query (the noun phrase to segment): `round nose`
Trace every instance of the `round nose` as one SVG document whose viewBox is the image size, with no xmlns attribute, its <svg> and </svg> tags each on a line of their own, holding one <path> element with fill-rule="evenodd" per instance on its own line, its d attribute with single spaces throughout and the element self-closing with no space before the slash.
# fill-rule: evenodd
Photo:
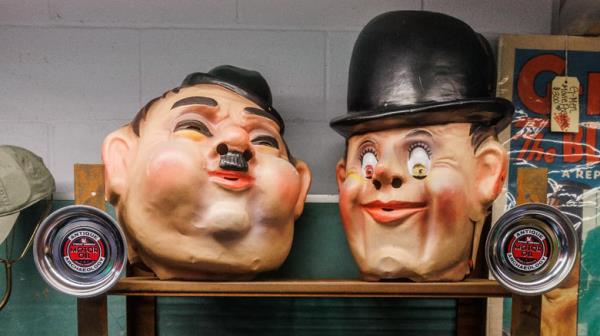
<svg viewBox="0 0 600 336">
<path fill-rule="evenodd" d="M 217 145 L 216 150 L 219 155 L 225 155 L 230 152 L 229 147 L 224 143 L 219 143 L 221 144 Z M 249 149 L 247 149 L 242 153 L 242 157 L 247 161 L 251 160 L 253 156 L 253 152 Z"/>
<path fill-rule="evenodd" d="M 236 151 L 241 153 L 250 148 L 250 140 L 248 132 L 242 128 L 234 125 L 230 125 L 223 128 L 221 132 L 221 138 L 217 147 L 217 151 L 222 155 L 219 151 L 219 145 L 222 151 L 227 148 L 226 152 Z M 224 145 L 227 147 L 221 146 Z"/>
<path fill-rule="evenodd" d="M 215 149 L 216 154 L 219 155 L 219 166 L 221 169 L 245 172 L 249 171 L 249 162 L 254 156 L 254 154 L 250 144 L 249 134 L 242 128 L 235 125 L 228 125 L 221 130 L 221 137 L 219 142 Z"/>
<path fill-rule="evenodd" d="M 377 190 L 381 189 L 384 185 L 390 185 L 394 188 L 400 188 L 402 184 L 402 180 L 400 176 L 396 175 L 391 172 L 389 167 L 383 164 L 379 163 L 375 166 L 375 170 L 372 178 L 372 182 L 374 186 Z"/>
</svg>

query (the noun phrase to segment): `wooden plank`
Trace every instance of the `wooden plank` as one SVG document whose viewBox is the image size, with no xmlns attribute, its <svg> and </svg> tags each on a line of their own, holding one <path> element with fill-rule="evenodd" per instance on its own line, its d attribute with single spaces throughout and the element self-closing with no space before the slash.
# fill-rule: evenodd
<svg viewBox="0 0 600 336">
<path fill-rule="evenodd" d="M 487 298 L 458 298 L 456 308 L 456 335 L 476 335 L 485 336 L 487 320 Z M 478 279 L 486 278 L 488 274 L 487 264 L 485 261 L 485 239 L 479 239 L 479 245 L 477 249 L 477 254 L 475 258 L 475 264 L 469 278 Z M 491 226 L 491 215 L 486 218 L 482 228 L 481 237 L 487 237 Z"/>
<path fill-rule="evenodd" d="M 513 295 L 512 300 L 511 331 L 511 335 L 520 336 L 536 336 L 540 335 L 541 307 L 541 296 L 529 296 Z"/>
<path fill-rule="evenodd" d="M 113 294 L 143 296 L 241 296 L 284 297 L 491 297 L 509 296 L 509 293 L 494 280 L 480 279 L 469 279 L 461 282 L 441 283 L 383 282 L 367 282 L 356 280 L 302 280 L 235 282 L 205 282 L 161 280 L 145 277 L 128 277 L 121 280 L 109 293 Z"/>
<path fill-rule="evenodd" d="M 534 297 L 518 295 L 514 294 L 512 301 L 511 330 L 511 335 L 536 336 L 540 335 L 541 329 L 541 296 L 534 296 Z M 548 170 L 545 168 L 517 168 L 517 205 L 528 203 L 535 202 L 546 204 L 547 198 L 547 176 Z"/>
<path fill-rule="evenodd" d="M 126 299 L 127 323 L 127 335 L 153 336 L 157 333 L 156 326 L 156 297 L 148 296 L 127 296 Z M 134 266 L 127 267 L 127 276 L 132 277 L 150 278 L 151 279 L 155 278 L 154 274 Z"/>
<path fill-rule="evenodd" d="M 134 336 L 154 336 L 156 333 L 156 297 L 147 296 L 143 297 L 133 296 L 126 297 L 127 315 L 127 335 Z"/>
<path fill-rule="evenodd" d="M 108 335 L 107 308 L 107 299 L 106 295 L 102 295 L 96 297 L 81 299 L 83 298 L 77 298 L 77 323 L 78 321 L 77 334 L 80 336 L 93 336 Z"/>
<path fill-rule="evenodd" d="M 473 298 L 462 298 L 457 301 L 457 309 L 456 336 L 467 335 L 477 336 L 475 335 L 485 336 L 486 332 L 487 303 L 487 299 Z"/>
<path fill-rule="evenodd" d="M 577 297 L 579 278 L 579 258 L 577 258 L 575 266 L 565 282 L 555 289 L 543 295 L 541 299 L 513 296 L 513 318 L 517 319 L 513 325 L 513 335 L 548 335 L 577 336 Z M 519 168 L 517 172 L 517 204 L 532 202 L 547 203 L 547 168 Z"/>
<path fill-rule="evenodd" d="M 75 204 L 81 204 L 93 206 L 102 210 L 106 210 L 104 192 L 105 187 L 104 180 L 104 165 L 100 164 L 74 164 L 74 188 Z"/>
<path fill-rule="evenodd" d="M 105 211 L 104 184 L 104 167 L 100 164 L 76 164 L 74 167 L 74 188 L 75 204 L 81 204 L 93 206 Z M 78 336 L 87 336 L 108 335 L 107 306 L 107 300 L 106 295 L 102 295 L 96 297 L 77 300 L 77 309 L 78 331 Z"/>
</svg>

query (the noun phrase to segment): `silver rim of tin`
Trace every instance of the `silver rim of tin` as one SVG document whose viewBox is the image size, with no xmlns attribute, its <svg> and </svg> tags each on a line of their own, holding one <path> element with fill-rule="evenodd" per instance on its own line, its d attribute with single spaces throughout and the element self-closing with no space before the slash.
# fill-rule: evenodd
<svg viewBox="0 0 600 336">
<path fill-rule="evenodd" d="M 491 230 L 486 242 L 486 260 L 490 270 L 499 283 L 509 291 L 523 295 L 538 295 L 551 290 L 559 285 L 569 274 L 576 260 L 579 242 L 578 235 L 570 219 L 558 209 L 548 205 L 536 203 L 531 203 L 518 206 L 509 210 L 501 216 Z M 548 240 L 550 247 L 547 260 L 538 268 L 525 271 L 513 266 L 505 253 L 511 237 L 521 230 L 532 229 L 544 235 Z"/>
<path fill-rule="evenodd" d="M 35 265 L 44 280 L 53 288 L 64 293 L 80 297 L 93 297 L 108 291 L 120 278 L 124 273 L 125 265 L 127 258 L 127 248 L 124 234 L 118 223 L 107 213 L 91 206 L 79 205 L 71 205 L 60 209 L 49 215 L 42 223 L 34 239 L 33 254 Z M 67 237 L 76 232 L 86 232 L 93 236 L 101 238 L 104 242 L 102 246 L 105 248 L 106 257 L 98 268 L 84 273 L 71 269 L 63 259 L 63 243 Z"/>
</svg>

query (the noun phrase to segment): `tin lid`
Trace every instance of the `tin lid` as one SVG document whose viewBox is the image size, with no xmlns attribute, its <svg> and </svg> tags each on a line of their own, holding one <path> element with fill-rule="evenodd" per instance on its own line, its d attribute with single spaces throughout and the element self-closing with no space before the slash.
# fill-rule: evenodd
<svg viewBox="0 0 600 336">
<path fill-rule="evenodd" d="M 503 287 L 513 292 L 523 295 L 538 295 L 551 290 L 559 285 L 569 274 L 574 264 L 577 255 L 579 240 L 576 230 L 568 217 L 556 208 L 548 205 L 536 203 L 531 203 L 518 206 L 509 210 L 500 217 L 489 233 L 486 243 L 486 260 L 493 275 Z"/>
<path fill-rule="evenodd" d="M 90 206 L 74 205 L 62 208 L 54 212 L 43 221 L 34 239 L 34 260 L 37 268 L 42 277 L 50 286 L 64 293 L 80 297 L 92 297 L 106 292 L 116 283 L 123 273 L 127 258 L 126 253 L 127 249 L 125 237 L 119 225 L 105 212 Z"/>
</svg>

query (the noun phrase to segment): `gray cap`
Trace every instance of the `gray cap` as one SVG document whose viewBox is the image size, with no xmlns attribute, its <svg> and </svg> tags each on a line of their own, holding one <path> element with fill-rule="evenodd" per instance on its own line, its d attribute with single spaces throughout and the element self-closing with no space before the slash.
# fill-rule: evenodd
<svg viewBox="0 0 600 336">
<path fill-rule="evenodd" d="M 0 243 L 2 243 L 13 227 L 20 211 L 32 205 L 41 200 L 49 197 L 55 189 L 55 182 L 50 172 L 44 164 L 42 159 L 30 151 L 20 147 L 8 145 L 0 145 Z"/>
</svg>

